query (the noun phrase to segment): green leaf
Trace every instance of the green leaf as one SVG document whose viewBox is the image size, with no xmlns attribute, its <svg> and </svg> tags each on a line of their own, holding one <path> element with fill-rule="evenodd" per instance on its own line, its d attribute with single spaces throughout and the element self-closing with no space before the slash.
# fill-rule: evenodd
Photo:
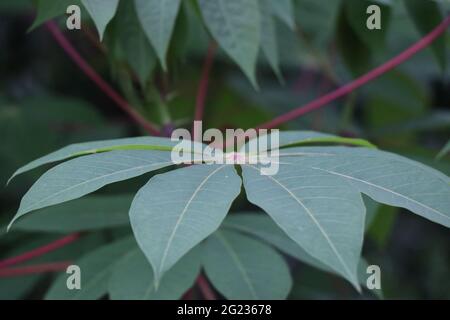
<svg viewBox="0 0 450 320">
<path fill-rule="evenodd" d="M 229 56 L 238 64 L 250 80 L 255 88 L 257 87 L 255 75 L 255 67 L 259 49 L 261 36 L 260 23 L 260 15 L 257 0 L 248 0 L 244 1 L 236 0 L 199 0 L 200 7 L 205 23 L 212 35 Z"/>
<path fill-rule="evenodd" d="M 228 299 L 234 299 L 238 300 L 245 299 L 259 300 L 268 299 L 285 299 L 289 293 L 292 285 L 292 281 L 288 266 L 281 256 L 271 248 L 256 240 L 232 231 L 224 230 L 220 230 L 207 239 L 204 245 L 203 265 L 207 276 L 215 288 L 220 292 Z"/>
<path fill-rule="evenodd" d="M 345 0 L 344 3 L 347 19 L 354 32 L 365 45 L 373 51 L 381 51 L 385 46 L 386 37 L 389 27 L 389 23 L 391 12 L 390 6 L 368 0 Z M 366 22 L 369 16 L 366 12 L 367 8 L 372 4 L 375 4 L 380 7 L 381 15 L 380 14 L 381 25 L 381 29 L 375 29 L 371 30 L 366 27 Z"/>
<path fill-rule="evenodd" d="M 132 151 L 114 151 L 107 153 L 95 154 L 74 159 L 61 164 L 51 169 L 41 176 L 23 197 L 17 213 L 9 225 L 10 227 L 18 218 L 31 211 L 79 198 L 85 195 L 95 191 L 108 184 L 132 178 L 173 164 L 171 160 L 171 153 L 163 151 L 134 150 Z"/>
<path fill-rule="evenodd" d="M 414 0 L 406 0 L 404 2 L 408 12 L 416 27 L 421 34 L 425 35 L 432 31 L 443 19 L 443 16 L 438 4 L 432 1 Z M 442 35 L 431 44 L 431 48 L 441 68 L 445 71 L 446 65 L 446 39 L 445 35 Z"/>
<path fill-rule="evenodd" d="M 137 248 L 136 244 L 133 238 L 131 237 L 108 244 L 92 251 L 78 260 L 75 264 L 79 266 L 81 271 L 81 290 L 69 290 L 66 283 L 69 275 L 64 272 L 54 281 L 46 294 L 45 299 L 50 300 L 93 300 L 98 299 L 107 294 L 108 282 L 115 264 L 119 259 L 131 250 Z"/>
<path fill-rule="evenodd" d="M 361 148 L 331 147 L 318 147 L 313 149 L 319 152 L 334 153 L 334 156 L 323 157 L 319 160 L 313 157 L 309 157 L 302 160 L 296 159 L 296 163 L 308 166 L 316 170 L 346 179 L 356 188 L 376 201 L 390 205 L 405 208 L 434 222 L 450 227 L 450 179 L 442 173 L 415 161 L 393 154 L 386 152 Z"/>
<path fill-rule="evenodd" d="M 275 22 L 271 14 L 271 7 L 270 0 L 260 0 L 259 4 L 261 17 L 261 46 L 262 50 L 275 74 L 279 79 L 283 79 L 282 78 L 279 66 L 279 58 L 277 38 Z"/>
<path fill-rule="evenodd" d="M 335 274 L 335 271 L 311 256 L 307 253 L 296 243 L 283 232 L 268 215 L 255 213 L 240 213 L 230 215 L 227 217 L 221 227 L 227 229 L 238 231 L 257 238 L 273 246 L 282 252 L 306 264 L 325 272 Z M 361 259 L 359 265 L 359 283 L 365 286 L 367 275 L 365 272 L 361 274 L 361 266 L 368 266 L 364 259 Z M 376 204 L 373 200 L 370 204 Z M 363 200 L 366 204 L 366 199 Z"/>
<path fill-rule="evenodd" d="M 222 225 L 222 228 L 238 231 L 255 237 L 266 242 L 286 254 L 314 267 L 327 272 L 332 272 L 334 271 L 310 255 L 280 229 L 269 216 L 265 214 L 247 213 L 231 214 L 226 218 Z"/>
<path fill-rule="evenodd" d="M 313 43 L 313 45 L 324 50 L 329 46 L 331 41 L 334 41 L 333 34 L 335 34 L 337 18 L 340 11 L 339 9 L 342 3 L 341 0 L 326 1 L 308 0 L 297 0 L 293 3 L 297 6 L 294 11 L 298 25 L 300 30 L 304 32 Z"/>
<path fill-rule="evenodd" d="M 112 300 L 158 300 L 169 299 L 173 300 L 178 299 L 193 285 L 200 271 L 201 259 L 199 248 L 195 248 L 182 258 L 174 267 L 170 269 L 162 279 L 159 289 L 155 291 L 153 272 L 151 266 L 142 251 L 137 248 L 126 255 L 114 266 L 114 270 L 109 281 L 109 295 Z"/>
<path fill-rule="evenodd" d="M 104 32 L 108 24 L 114 16 L 118 8 L 119 0 L 80 0 L 92 18 L 97 28 L 99 35 L 100 39 L 102 41 Z"/>
<path fill-rule="evenodd" d="M 166 56 L 173 30 L 175 25 L 175 21 L 180 7 L 180 0 L 135 0 L 136 10 L 141 24 L 144 31 L 157 54 L 164 70 L 167 70 L 166 60 Z"/>
<path fill-rule="evenodd" d="M 155 176 L 138 192 L 131 206 L 130 213 L 131 224 L 137 241 L 153 267 L 155 283 L 159 281 L 165 272 L 171 268 L 183 255 L 217 229 L 227 213 L 233 201 L 240 193 L 241 181 L 233 166 L 227 165 L 195 165 Z"/>
<path fill-rule="evenodd" d="M 365 41 L 362 41 L 358 34 L 353 29 L 349 19 L 346 14 L 345 8 L 340 8 L 336 30 L 336 40 L 338 48 L 340 52 L 341 58 L 353 77 L 359 76 L 367 72 L 371 64 L 372 57 L 370 48 L 367 45 Z M 363 27 L 365 28 L 365 23 Z"/>
<path fill-rule="evenodd" d="M 129 225 L 128 210 L 133 198 L 133 195 L 109 195 L 107 196 L 92 196 L 72 201 L 58 206 L 42 209 L 35 213 L 25 216 L 16 223 L 15 228 L 19 230 L 34 231 L 57 232 L 67 233 L 71 232 L 88 231 L 106 228 L 111 228 Z"/>
<path fill-rule="evenodd" d="M 376 218 L 379 212 L 382 205 L 366 196 L 363 196 L 363 198 L 366 209 L 365 229 L 367 232 L 373 222 Z"/>
<path fill-rule="evenodd" d="M 79 5 L 81 1 L 77 0 L 60 0 L 56 1 L 52 0 L 37 0 L 36 6 L 37 12 L 36 17 L 32 25 L 28 31 L 32 31 L 45 22 L 56 17 L 60 16 L 65 14 L 67 9 L 71 5 Z"/>
<path fill-rule="evenodd" d="M 133 1 L 121 1 L 119 7 L 117 17 L 118 38 L 126 60 L 138 77 L 143 87 L 145 88 L 145 84 L 156 64 L 156 56 L 139 22 Z"/>
<path fill-rule="evenodd" d="M 137 137 L 133 138 L 127 138 L 101 141 L 97 141 L 82 143 L 78 143 L 70 145 L 51 153 L 43 157 L 39 158 L 20 168 L 14 173 L 8 181 L 8 184 L 16 176 L 46 164 L 67 159 L 73 157 L 116 150 L 152 150 L 171 151 L 173 147 L 177 145 L 178 142 L 166 138 L 152 137 Z"/>
<path fill-rule="evenodd" d="M 268 3 L 270 4 L 272 12 L 283 22 L 293 30 L 296 28 L 295 21 L 293 13 L 294 13 L 294 9 L 293 7 L 292 0 L 279 0 L 275 1 L 269 0 Z"/>
<path fill-rule="evenodd" d="M 293 157 L 288 157 L 281 159 L 278 173 L 274 175 L 261 175 L 260 166 L 248 165 L 242 166 L 244 184 L 248 200 L 266 211 L 283 230 L 310 255 L 347 279 L 358 289 L 357 268 L 360 258 L 363 239 L 365 208 L 360 195 L 353 187 L 342 178 L 317 171 L 300 164 L 301 159 L 313 158 L 318 161 L 329 156 Z M 290 153 L 290 148 L 285 151 Z"/>
</svg>

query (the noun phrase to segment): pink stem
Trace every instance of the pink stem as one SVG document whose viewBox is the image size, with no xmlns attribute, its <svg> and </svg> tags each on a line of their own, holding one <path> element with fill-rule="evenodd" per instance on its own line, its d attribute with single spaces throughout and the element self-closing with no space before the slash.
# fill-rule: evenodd
<svg viewBox="0 0 450 320">
<path fill-rule="evenodd" d="M 433 30 L 419 41 L 395 57 L 364 75 L 345 85 L 305 105 L 299 107 L 258 126 L 257 129 L 267 129 L 274 128 L 278 126 L 324 106 L 339 98 L 349 94 L 349 93 L 382 75 L 404 62 L 420 51 L 426 48 L 444 32 L 450 24 L 450 16 L 449 16 Z"/>
<path fill-rule="evenodd" d="M 42 264 L 19 267 L 0 269 L 0 277 L 7 277 L 20 276 L 30 274 L 36 274 L 50 272 L 54 272 L 66 270 L 66 268 L 72 263 L 65 261 L 63 262 L 57 262 Z"/>
<path fill-rule="evenodd" d="M 208 48 L 207 54 L 204 63 L 201 77 L 197 93 L 195 111 L 195 115 L 194 119 L 198 121 L 202 120 L 204 112 L 206 98 L 208 90 L 209 80 L 209 76 L 213 65 L 214 57 L 217 47 L 216 43 L 211 42 Z"/>
<path fill-rule="evenodd" d="M 90 79 L 126 113 L 130 116 L 130 118 L 140 125 L 151 135 L 159 135 L 159 131 L 156 126 L 156 125 L 146 120 L 135 110 L 129 105 L 127 101 L 123 98 L 104 80 L 99 76 L 96 72 L 81 56 L 65 37 L 53 20 L 46 23 L 47 28 L 54 38 L 72 60 Z"/>
<path fill-rule="evenodd" d="M 206 300 L 216 300 L 216 296 L 214 292 L 211 288 L 208 282 L 204 276 L 202 275 L 200 275 L 197 279 L 197 284 L 205 299 Z"/>
<path fill-rule="evenodd" d="M 27 252 L 23 254 L 10 258 L 0 261 L 0 269 L 1 269 L 30 260 L 36 257 L 38 257 L 50 252 L 58 249 L 75 241 L 80 237 L 80 233 L 74 233 L 69 235 L 52 242 L 48 244 Z"/>
</svg>

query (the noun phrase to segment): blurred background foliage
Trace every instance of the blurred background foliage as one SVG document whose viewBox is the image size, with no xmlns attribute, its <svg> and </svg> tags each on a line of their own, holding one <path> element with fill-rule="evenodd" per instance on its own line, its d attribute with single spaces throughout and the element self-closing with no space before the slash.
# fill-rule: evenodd
<svg viewBox="0 0 450 320">
<path fill-rule="evenodd" d="M 366 72 L 402 51 L 416 41 L 449 14 L 450 5 L 444 1 L 412 0 L 400 1 L 318 0 L 293 0 L 292 20 L 274 19 L 279 59 L 279 76 L 260 53 L 256 70 L 257 90 L 234 62 L 219 48 L 215 58 L 205 112 L 204 127 L 231 128 L 250 128 L 312 100 Z M 0 5 L 0 183 L 4 185 L 15 169 L 33 159 L 73 142 L 106 139 L 146 134 L 134 124 L 71 62 L 43 26 L 28 32 L 36 7 L 29 0 L 1 0 Z M 450 44 L 448 31 L 434 46 L 421 52 L 394 70 L 331 105 L 283 125 L 282 129 L 313 130 L 367 138 L 381 148 L 410 157 L 450 174 L 449 156 L 435 157 L 450 138 L 450 51 L 444 48 Z M 142 31 L 121 13 L 127 1 L 121 0 L 118 13 L 106 30 L 103 42 L 99 42 L 92 21 L 84 13 L 82 31 L 64 31 L 79 53 L 140 112 L 154 122 L 165 125 L 156 105 L 163 103 L 168 107 L 173 127 L 190 127 L 204 58 L 211 40 L 208 32 L 202 23 L 194 1 L 183 0 L 167 56 L 169 73 L 163 72 L 153 51 L 142 35 L 143 43 L 139 49 L 119 25 L 128 22 L 133 36 Z M 450 298 L 450 238 L 445 228 L 403 210 L 380 205 L 371 209 L 363 255 L 369 263 L 381 265 L 384 299 Z M 99 202 L 93 207 L 77 200 L 59 207 L 41 210 L 39 215 L 33 214 L 9 234 L 4 227 L 12 217 L 24 192 L 43 171 L 37 170 L 20 178 L 0 192 L 0 258 L 10 257 L 49 242 L 62 234 L 77 230 L 77 215 L 89 216 L 89 208 L 94 208 L 98 219 L 107 220 L 109 224 L 92 222 L 92 230 L 85 230 L 82 239 L 32 262 L 74 260 L 99 246 L 131 231 L 127 225 L 128 193 L 134 191 L 148 179 L 150 175 L 106 187 L 88 200 Z M 290 261 L 295 282 L 290 299 L 375 298 L 370 292 L 359 295 L 343 280 L 295 261 Z M 56 274 L 34 274 L 14 277 L 0 277 L 0 299 L 41 298 Z M 365 8 L 372 2 L 383 6 L 383 32 L 369 33 L 365 26 Z M 233 211 L 254 210 L 243 198 L 233 205 Z M 157 99 L 153 88 L 157 88 L 164 101 Z M 119 204 L 110 199 L 124 199 Z M 65 18 L 57 20 L 64 26 Z M 62 211 L 64 216 L 54 220 Z"/>
</svg>

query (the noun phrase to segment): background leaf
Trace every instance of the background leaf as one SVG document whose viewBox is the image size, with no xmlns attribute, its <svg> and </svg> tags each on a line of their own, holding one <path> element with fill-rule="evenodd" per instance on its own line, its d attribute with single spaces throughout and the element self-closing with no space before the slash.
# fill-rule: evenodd
<svg viewBox="0 0 450 320">
<path fill-rule="evenodd" d="M 256 88 L 255 67 L 260 45 L 261 34 L 260 33 L 260 16 L 257 0 L 247 0 L 244 2 L 237 0 L 199 0 L 200 7 L 204 21 L 209 30 L 215 39 L 225 51 L 241 68 Z"/>
<path fill-rule="evenodd" d="M 135 250 L 131 251 L 120 260 L 116 264 L 109 283 L 109 294 L 111 299 L 116 300 L 156 300 L 169 299 L 173 300 L 178 299 L 193 285 L 200 271 L 201 260 L 200 249 L 196 247 L 186 255 L 172 268 L 168 271 L 162 279 L 157 291 L 155 289 L 152 268 L 147 259 L 140 249 L 136 248 Z"/>
<path fill-rule="evenodd" d="M 133 238 L 127 238 L 101 247 L 94 250 L 75 263 L 81 268 L 81 290 L 68 290 L 66 282 L 69 275 L 65 273 L 61 274 L 53 283 L 46 295 L 44 299 L 51 300 L 94 300 L 100 298 L 107 294 L 108 281 L 116 261 L 131 250 L 137 247 Z"/>
<path fill-rule="evenodd" d="M 126 60 L 138 77 L 141 83 L 144 88 L 149 77 L 156 64 L 156 57 L 147 37 L 144 32 L 139 22 L 134 3 L 130 1 L 120 1 L 117 17 L 117 27 L 118 39 L 124 54 Z"/>
<path fill-rule="evenodd" d="M 294 13 L 295 11 L 293 5 L 292 0 L 279 0 L 277 1 L 268 1 L 268 3 L 271 7 L 271 9 L 275 16 L 276 16 L 288 26 L 292 29 L 296 28 L 295 24 Z"/>
<path fill-rule="evenodd" d="M 119 4 L 119 0 L 80 0 L 92 18 L 97 28 L 99 35 L 101 41 L 103 39 L 103 35 L 107 25 L 111 21 L 115 14 Z"/>
<path fill-rule="evenodd" d="M 279 66 L 279 56 L 278 49 L 277 36 L 275 22 L 272 16 L 270 0 L 259 0 L 259 5 L 261 17 L 261 48 L 271 67 L 274 71 L 277 77 L 281 80 L 281 74 Z"/>
<path fill-rule="evenodd" d="M 253 300 L 276 299 L 286 299 L 292 285 L 292 282 L 288 267 L 282 257 L 274 250 L 260 242 L 235 232 L 224 230 L 219 230 L 206 240 L 204 247 L 203 263 L 206 274 L 214 287 L 228 299 L 249 299 Z"/>
<path fill-rule="evenodd" d="M 273 246 L 282 252 L 303 262 L 321 270 L 328 272 L 333 272 L 331 269 L 310 255 L 295 242 L 287 236 L 285 232 L 280 228 L 274 222 L 267 214 L 245 213 L 237 213 L 228 216 L 223 223 L 222 228 L 242 232 L 246 234 L 251 235 Z"/>
<path fill-rule="evenodd" d="M 410 16 L 419 32 L 424 35 L 430 32 L 443 20 L 443 16 L 437 3 L 432 1 L 410 0 L 406 0 L 404 3 Z M 435 40 L 431 45 L 434 54 L 440 67 L 445 71 L 446 65 L 446 39 L 445 35 Z"/>
<path fill-rule="evenodd" d="M 361 41 L 365 43 L 374 53 L 384 49 L 385 45 L 386 36 L 388 32 L 391 13 L 390 5 L 384 5 L 376 1 L 364 0 L 345 0 L 344 3 L 346 15 L 349 23 Z M 366 27 L 366 22 L 370 15 L 366 13 L 367 8 L 373 4 L 374 4 L 380 7 L 380 11 L 381 29 L 375 29 L 371 30 Z"/>
<path fill-rule="evenodd" d="M 173 30 L 175 25 L 175 21 L 180 7 L 180 0 L 135 0 L 136 10 L 141 24 L 144 31 L 157 54 L 164 70 L 167 70 L 166 60 L 166 56 Z"/>
<path fill-rule="evenodd" d="M 52 0 L 37 0 L 36 4 L 37 12 L 36 17 L 32 25 L 29 29 L 29 31 L 33 30 L 45 22 L 49 20 L 62 15 L 66 13 L 68 6 L 73 5 L 79 5 L 81 4 L 79 0 L 60 0 L 56 1 Z"/>
<path fill-rule="evenodd" d="M 129 225 L 128 210 L 134 195 L 106 195 L 104 196 L 91 196 L 66 203 L 60 205 L 39 210 L 38 212 L 25 216 L 17 222 L 14 228 L 20 230 L 54 232 L 62 232 L 66 233 L 71 232 L 86 231 L 125 226 Z"/>
</svg>

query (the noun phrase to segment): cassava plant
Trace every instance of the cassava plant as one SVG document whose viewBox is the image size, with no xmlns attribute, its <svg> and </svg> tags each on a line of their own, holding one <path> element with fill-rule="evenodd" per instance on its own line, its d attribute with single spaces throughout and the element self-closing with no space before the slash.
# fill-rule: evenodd
<svg viewBox="0 0 450 320">
<path fill-rule="evenodd" d="M 407 0 L 401 6 L 424 37 L 405 50 L 372 69 L 376 53 L 383 47 L 399 1 L 333 0 L 322 8 L 334 13 L 333 32 L 347 78 L 353 78 L 343 85 L 321 47 L 320 30 L 303 30 L 296 12 L 316 7 L 315 0 L 37 0 L 37 15 L 32 28 L 43 24 L 79 68 L 141 128 L 151 135 L 71 144 L 31 162 L 16 171 L 7 184 L 17 176 L 45 165 L 58 163 L 39 178 L 23 197 L 16 215 L 8 224 L 9 234 L 19 229 L 74 232 L 30 253 L 0 261 L 0 273 L 19 263 L 79 240 L 86 232 L 106 228 L 120 228 L 110 234 L 112 241 L 93 249 L 74 263 L 83 271 L 82 290 L 67 290 L 67 274 L 62 274 L 53 281 L 45 297 L 49 299 L 98 299 L 106 295 L 111 299 L 179 299 L 196 284 L 206 299 L 214 299 L 218 293 L 227 299 L 287 299 L 293 285 L 289 260 L 299 261 L 345 279 L 361 294 L 366 287 L 368 263 L 361 256 L 366 228 L 366 215 L 376 203 L 400 207 L 435 223 L 450 228 L 450 177 L 421 162 L 388 151 L 383 151 L 367 140 L 309 130 L 283 130 L 279 132 L 279 145 L 259 148 L 256 154 L 248 152 L 250 144 L 271 138 L 271 133 L 243 139 L 235 150 L 192 139 L 182 153 L 194 156 L 208 148 L 225 149 L 224 157 L 242 157 L 239 163 L 217 163 L 207 157 L 190 163 L 174 163 L 172 155 L 179 150 L 180 141 L 168 138 L 176 127 L 189 127 L 192 120 L 203 121 L 214 56 L 235 62 L 255 90 L 263 90 L 257 80 L 256 69 L 260 53 L 281 83 L 283 82 L 279 25 L 298 37 L 314 58 L 314 64 L 336 88 L 312 101 L 254 126 L 257 130 L 274 129 L 315 110 L 321 109 L 342 97 L 355 95 L 355 90 L 385 74 L 426 48 L 431 48 L 438 65 L 445 68 L 446 29 L 450 25 L 450 16 L 444 17 L 439 2 Z M 98 44 L 107 54 L 111 72 L 125 97 L 118 93 L 81 56 L 66 38 L 55 21 L 48 21 L 66 12 L 67 7 L 76 3 L 93 19 L 101 41 Z M 167 92 L 168 77 L 192 47 L 208 48 L 195 98 L 195 109 L 186 126 L 170 109 L 171 93 Z M 126 195 L 88 195 L 108 185 L 151 173 L 149 180 Z M 366 28 L 367 8 L 370 4 L 381 8 L 383 28 L 372 32 Z M 276 174 L 263 174 L 264 163 L 253 163 L 247 159 L 262 156 L 277 163 Z M 197 33 L 188 37 L 185 28 L 204 33 L 196 38 Z M 236 203 L 246 203 L 246 207 L 236 211 Z M 61 21 L 76 19 L 75 12 Z M 444 148 L 440 155 L 444 158 L 448 150 Z M 128 217 L 113 212 L 128 212 Z M 344 113 L 352 113 L 351 106 Z"/>
</svg>

